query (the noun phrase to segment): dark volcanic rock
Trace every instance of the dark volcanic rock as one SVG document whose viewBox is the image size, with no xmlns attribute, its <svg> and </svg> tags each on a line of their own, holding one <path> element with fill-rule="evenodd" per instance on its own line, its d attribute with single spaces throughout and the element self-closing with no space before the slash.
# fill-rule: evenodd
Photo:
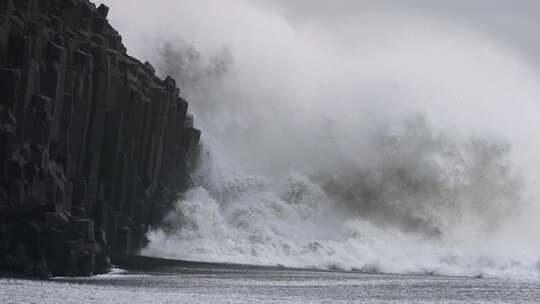
<svg viewBox="0 0 540 304">
<path fill-rule="evenodd" d="M 188 104 L 180 95 L 175 80 L 170 77 L 160 80 L 150 62 L 142 63 L 127 55 L 121 36 L 107 21 L 109 9 L 105 4 L 97 7 L 87 0 L 0 0 L 0 272 L 12 272 L 37 277 L 90 275 L 107 271 L 111 262 L 110 257 L 135 252 L 146 244 L 145 234 L 151 226 L 156 226 L 170 209 L 175 198 L 189 187 L 190 173 L 198 154 L 201 132 L 193 127 L 193 116 L 187 113 Z"/>
</svg>

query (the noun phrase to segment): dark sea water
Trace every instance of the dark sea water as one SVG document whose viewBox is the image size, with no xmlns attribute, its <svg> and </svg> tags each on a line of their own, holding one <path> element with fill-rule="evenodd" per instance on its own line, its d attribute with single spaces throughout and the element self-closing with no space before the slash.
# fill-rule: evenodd
<svg viewBox="0 0 540 304">
<path fill-rule="evenodd" d="M 38 281 L 0 278 L 0 304 L 20 303 L 72 303 L 77 304 L 100 303 L 127 303 L 131 304 L 168 303 L 416 303 L 540 303 L 540 282 L 477 278 L 396 275 L 370 275 L 356 273 L 274 269 L 226 268 L 177 268 L 168 270 L 145 272 L 117 271 L 111 274 L 89 278 L 57 278 L 50 281 Z"/>
</svg>

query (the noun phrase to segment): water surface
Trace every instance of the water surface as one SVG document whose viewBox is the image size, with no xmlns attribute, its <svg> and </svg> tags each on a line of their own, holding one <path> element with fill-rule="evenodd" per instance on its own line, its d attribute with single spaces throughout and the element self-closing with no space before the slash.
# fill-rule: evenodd
<svg viewBox="0 0 540 304">
<path fill-rule="evenodd" d="M 127 303 L 131 304 L 168 303 L 536 303 L 540 302 L 540 282 L 476 278 L 392 275 L 372 275 L 342 272 L 326 272 L 298 270 L 270 269 L 216 268 L 177 268 L 164 271 L 127 271 L 89 278 L 57 278 L 51 281 L 35 281 L 19 279 L 0 279 L 0 303 L 71 303 L 78 304 L 101 303 Z"/>
</svg>

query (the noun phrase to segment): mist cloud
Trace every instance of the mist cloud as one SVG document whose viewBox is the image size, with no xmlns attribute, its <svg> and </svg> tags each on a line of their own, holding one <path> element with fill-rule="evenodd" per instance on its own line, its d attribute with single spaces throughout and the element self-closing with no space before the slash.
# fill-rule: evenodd
<svg viewBox="0 0 540 304">
<path fill-rule="evenodd" d="M 540 80 L 537 63 L 539 38 L 534 35 L 539 4 L 530 0 L 511 4 L 506 1 L 311 1 L 183 0 L 131 1 L 109 0 L 113 22 L 124 34 L 125 42 L 135 55 L 154 62 L 161 75 L 170 74 L 179 82 L 201 129 L 208 154 L 197 179 L 200 187 L 187 194 L 167 220 L 172 229 L 153 234 L 154 249 L 167 248 L 177 256 L 211 258 L 228 257 L 228 261 L 276 262 L 276 257 L 305 267 L 304 257 L 323 259 L 328 266 L 334 258 L 345 264 L 358 266 L 395 261 L 396 257 L 377 250 L 395 250 L 409 242 L 411 256 L 426 244 L 410 235 L 437 236 L 444 259 L 435 258 L 437 267 L 447 262 L 449 245 L 474 251 L 472 257 L 486 253 L 478 247 L 478 240 L 486 239 L 494 252 L 507 254 L 508 241 L 526 253 L 537 252 L 540 245 L 530 234 L 539 228 L 533 216 L 538 213 L 540 140 L 535 131 L 540 129 Z M 396 149 L 394 140 L 402 144 Z"/>
</svg>

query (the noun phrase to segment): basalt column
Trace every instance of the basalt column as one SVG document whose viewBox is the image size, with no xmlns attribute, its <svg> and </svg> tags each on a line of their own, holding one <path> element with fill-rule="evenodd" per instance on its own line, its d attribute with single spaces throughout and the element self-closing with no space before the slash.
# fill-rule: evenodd
<svg viewBox="0 0 540 304">
<path fill-rule="evenodd" d="M 63 275 L 68 276 L 90 275 L 107 271 L 113 253 L 135 252 L 145 245 L 145 235 L 150 227 L 158 225 L 178 195 L 189 187 L 191 171 L 199 150 L 200 131 L 193 127 L 193 120 L 174 80 L 170 76 L 163 80 L 157 77 L 153 67 L 127 55 L 121 36 L 107 21 L 108 8 L 103 5 L 97 7 L 87 0 L 0 0 L 0 271 L 35 276 Z"/>
</svg>

